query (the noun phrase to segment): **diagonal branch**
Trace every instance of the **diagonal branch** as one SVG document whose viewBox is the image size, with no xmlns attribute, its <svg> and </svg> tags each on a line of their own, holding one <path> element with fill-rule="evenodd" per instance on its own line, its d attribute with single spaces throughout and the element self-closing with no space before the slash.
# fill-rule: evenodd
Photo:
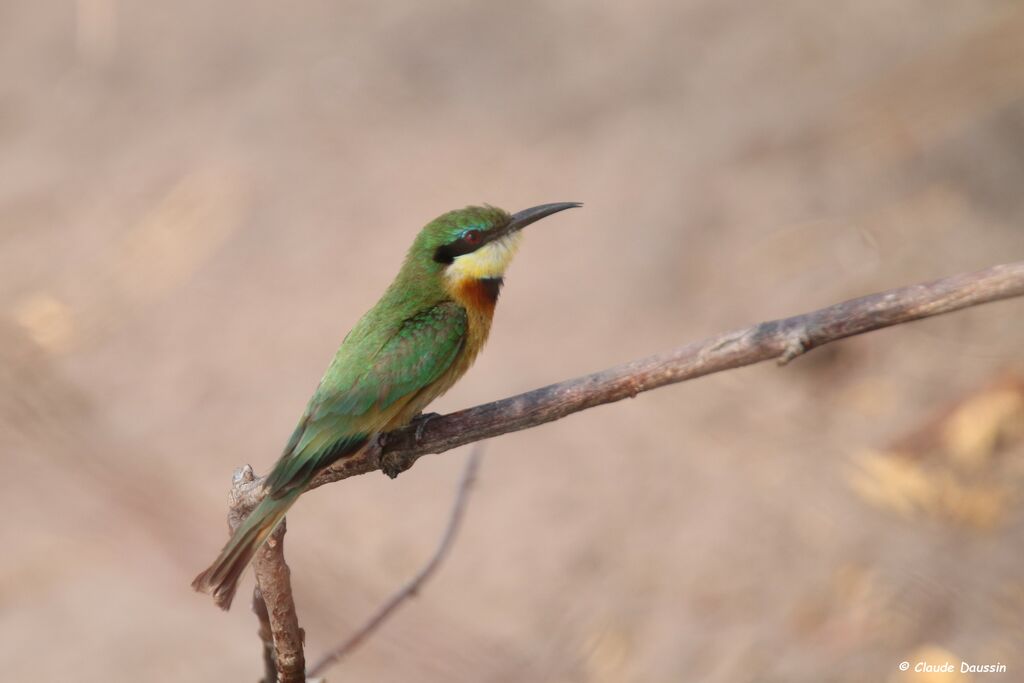
<svg viewBox="0 0 1024 683">
<path fill-rule="evenodd" d="M 381 453 L 373 449 L 328 468 L 316 478 L 310 488 L 389 466 L 407 470 L 421 455 L 440 453 L 472 442 L 541 425 L 596 406 L 622 400 L 659 387 L 772 359 L 785 363 L 813 348 L 858 334 L 995 301 L 1024 295 L 1024 262 L 1016 262 L 857 298 L 801 315 L 770 321 L 719 335 L 658 354 L 494 402 L 437 417 L 420 426 L 420 435 L 414 425 L 389 433 Z"/>
<path fill-rule="evenodd" d="M 433 555 L 415 576 L 383 604 L 376 613 L 345 641 L 323 656 L 308 672 L 309 677 L 317 675 L 346 656 L 363 642 L 399 607 L 406 601 L 418 594 L 423 585 L 435 572 L 452 547 L 462 521 L 470 493 L 477 475 L 483 450 L 479 442 L 468 457 L 457 491 L 456 497 L 443 535 Z"/>
</svg>

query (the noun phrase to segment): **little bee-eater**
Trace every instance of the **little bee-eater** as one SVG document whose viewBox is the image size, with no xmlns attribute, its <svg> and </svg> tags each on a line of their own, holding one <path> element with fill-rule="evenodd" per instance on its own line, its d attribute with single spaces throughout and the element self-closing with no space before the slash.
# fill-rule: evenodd
<svg viewBox="0 0 1024 683">
<path fill-rule="evenodd" d="M 265 484 L 265 498 L 240 525 L 213 564 L 192 582 L 196 590 L 213 594 L 219 605 L 229 608 L 238 580 L 256 552 L 318 472 L 334 462 L 367 446 L 377 435 L 407 424 L 434 399 L 444 393 L 468 370 L 487 339 L 504 274 L 519 245 L 523 228 L 554 213 L 582 205 L 571 202 L 540 205 L 514 214 L 490 206 L 469 207 L 447 213 L 426 225 L 415 239 L 396 278 L 378 301 L 346 336 Z"/>
</svg>

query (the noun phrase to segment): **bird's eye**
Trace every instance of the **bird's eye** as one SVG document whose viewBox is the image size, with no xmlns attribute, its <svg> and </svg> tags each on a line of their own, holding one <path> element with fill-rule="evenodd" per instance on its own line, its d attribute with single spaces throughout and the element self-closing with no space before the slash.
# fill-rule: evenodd
<svg viewBox="0 0 1024 683">
<path fill-rule="evenodd" d="M 479 244 L 481 242 L 482 238 L 481 232 L 477 230 L 469 230 L 463 234 L 462 238 L 464 242 L 471 246 Z"/>
</svg>

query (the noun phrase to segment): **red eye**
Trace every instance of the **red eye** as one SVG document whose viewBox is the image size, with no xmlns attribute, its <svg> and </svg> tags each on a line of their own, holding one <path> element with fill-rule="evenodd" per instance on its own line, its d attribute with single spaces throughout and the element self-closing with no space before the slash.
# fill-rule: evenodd
<svg viewBox="0 0 1024 683">
<path fill-rule="evenodd" d="M 480 243 L 482 238 L 480 231 L 476 230 L 470 230 L 463 234 L 462 238 L 467 244 L 472 245 L 476 245 Z"/>
</svg>

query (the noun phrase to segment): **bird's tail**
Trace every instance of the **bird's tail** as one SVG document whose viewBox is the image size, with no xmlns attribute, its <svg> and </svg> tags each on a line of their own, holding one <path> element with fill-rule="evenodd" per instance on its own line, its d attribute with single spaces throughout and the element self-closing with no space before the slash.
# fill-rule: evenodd
<svg viewBox="0 0 1024 683">
<path fill-rule="evenodd" d="M 297 489 L 286 494 L 279 498 L 265 497 L 246 519 L 242 522 L 212 565 L 196 577 L 191 586 L 197 591 L 211 594 L 218 605 L 225 610 L 229 609 L 236 590 L 238 581 L 258 549 L 283 519 L 287 511 L 302 491 Z"/>
</svg>

